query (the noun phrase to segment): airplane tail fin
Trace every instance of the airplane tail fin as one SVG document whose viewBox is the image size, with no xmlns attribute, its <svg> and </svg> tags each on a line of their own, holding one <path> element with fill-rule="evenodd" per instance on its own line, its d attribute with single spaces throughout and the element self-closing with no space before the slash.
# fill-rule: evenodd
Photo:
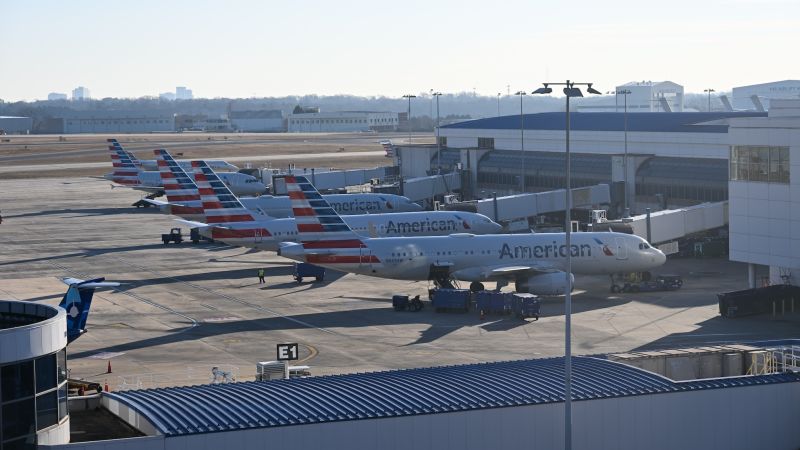
<svg viewBox="0 0 800 450">
<path fill-rule="evenodd" d="M 302 243 L 305 249 L 357 249 L 366 247 L 360 236 L 347 225 L 311 183 L 304 176 L 285 176 L 287 190 L 290 198 L 298 232 L 298 241 Z"/>
<path fill-rule="evenodd" d="M 113 282 L 105 282 L 105 278 L 100 278 L 89 280 L 84 280 L 73 278 L 65 278 L 60 280 L 69 286 L 59 306 L 63 308 L 67 314 L 67 341 L 70 343 L 82 335 L 86 330 L 85 328 L 93 296 L 95 289 L 103 287 L 114 287 L 119 286 L 119 283 Z"/>
<path fill-rule="evenodd" d="M 195 183 L 184 170 L 172 157 L 169 152 L 163 149 L 154 150 L 154 152 L 161 179 L 168 202 L 190 207 L 202 208 L 201 200 L 197 185 Z"/>
<path fill-rule="evenodd" d="M 107 176 L 110 180 L 122 185 L 137 185 L 141 184 L 138 176 L 141 170 L 134 162 L 136 157 L 131 158 L 132 155 L 125 151 L 116 139 L 108 139 L 110 156 L 112 161 L 113 171 Z"/>
<path fill-rule="evenodd" d="M 223 223 L 238 222 L 257 222 L 255 216 L 249 209 L 245 208 L 239 200 L 209 166 L 203 161 L 191 161 L 195 176 L 195 182 L 198 188 L 203 211 L 206 216 L 206 222 L 211 225 Z"/>
</svg>

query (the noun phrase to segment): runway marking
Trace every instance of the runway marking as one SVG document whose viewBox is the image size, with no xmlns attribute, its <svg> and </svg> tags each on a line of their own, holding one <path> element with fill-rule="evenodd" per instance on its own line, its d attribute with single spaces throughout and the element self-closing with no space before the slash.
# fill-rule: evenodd
<svg viewBox="0 0 800 450">
<path fill-rule="evenodd" d="M 174 333 L 182 333 L 199 326 L 199 322 L 195 319 L 166 306 L 160 304 L 144 297 L 138 294 L 123 290 L 118 287 L 113 287 L 110 289 L 116 292 L 133 298 L 137 300 L 181 317 L 190 321 L 190 327 L 188 328 L 177 329 Z M 66 272 L 77 276 L 86 279 L 90 278 L 90 276 L 71 269 L 67 267 L 49 260 L 48 263 Z M 95 296 L 103 299 L 109 301 L 100 295 L 95 294 Z"/>
<path fill-rule="evenodd" d="M 176 282 L 184 284 L 205 292 L 218 296 L 233 302 L 256 309 L 260 311 L 265 312 L 311 329 L 315 329 L 326 333 L 343 337 L 347 336 L 337 332 L 320 327 L 293 317 L 284 315 L 274 310 L 210 289 L 166 274 L 141 265 L 136 264 L 121 258 L 115 257 L 116 260 L 122 263 L 159 276 L 163 278 L 174 280 Z"/>
</svg>

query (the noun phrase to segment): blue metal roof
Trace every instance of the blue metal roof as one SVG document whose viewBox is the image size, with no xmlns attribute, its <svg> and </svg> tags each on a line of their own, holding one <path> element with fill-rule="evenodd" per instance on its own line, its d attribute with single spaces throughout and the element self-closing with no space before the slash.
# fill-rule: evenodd
<svg viewBox="0 0 800 450">
<path fill-rule="evenodd" d="M 313 377 L 298 379 L 125 391 L 105 394 L 137 411 L 145 417 L 164 435 L 169 436 L 340 421 L 381 418 L 563 402 L 563 358 L 540 359 L 390 371 L 360 374 Z M 634 367 L 595 357 L 573 357 L 573 400 L 584 400 L 800 381 L 800 374 L 784 374 L 718 379 L 709 379 L 678 383 Z"/>
<path fill-rule="evenodd" d="M 728 125 L 696 125 L 700 123 L 730 118 L 755 117 L 766 117 L 768 113 L 754 112 L 675 112 L 671 113 L 628 113 L 628 130 L 632 132 L 684 132 L 727 133 Z M 624 113 L 610 112 L 583 112 L 581 113 L 570 113 L 570 129 L 576 131 L 624 131 Z M 442 129 L 520 129 L 520 115 L 511 115 L 473 120 L 442 126 Z M 562 112 L 546 112 L 548 113 L 524 114 L 524 126 L 526 130 L 565 130 L 566 114 Z"/>
</svg>

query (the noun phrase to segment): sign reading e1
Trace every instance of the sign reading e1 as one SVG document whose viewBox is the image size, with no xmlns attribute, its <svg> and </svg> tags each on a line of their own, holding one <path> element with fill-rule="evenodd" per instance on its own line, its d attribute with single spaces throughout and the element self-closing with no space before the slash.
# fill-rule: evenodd
<svg viewBox="0 0 800 450">
<path fill-rule="evenodd" d="M 296 343 L 290 343 L 286 344 L 277 344 L 277 361 L 284 361 L 299 360 L 299 345 Z"/>
</svg>

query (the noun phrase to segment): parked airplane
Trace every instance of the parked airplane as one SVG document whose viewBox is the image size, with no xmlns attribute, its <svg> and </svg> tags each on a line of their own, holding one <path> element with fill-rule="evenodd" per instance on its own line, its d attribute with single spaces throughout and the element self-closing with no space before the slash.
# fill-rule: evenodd
<svg viewBox="0 0 800 450">
<path fill-rule="evenodd" d="M 134 164 L 130 157 L 118 144 L 113 143 L 109 147 L 110 154 L 114 171 L 105 175 L 104 178 L 123 186 L 152 193 L 164 192 L 160 173 L 156 171 L 143 171 Z M 237 172 L 220 172 L 220 179 L 238 195 L 257 195 L 265 192 L 266 186 L 255 177 Z"/>
<path fill-rule="evenodd" d="M 158 169 L 157 160 L 140 160 L 128 150 L 124 150 L 120 143 L 115 139 L 107 139 L 107 141 L 110 145 L 123 150 L 129 157 L 134 165 L 145 171 L 157 171 Z M 205 159 L 206 163 L 216 171 L 218 172 L 222 171 L 235 172 L 240 168 L 223 160 L 215 159 Z M 186 170 L 191 171 L 191 162 L 188 160 L 176 160 L 178 164 Z"/>
<path fill-rule="evenodd" d="M 248 209 L 221 183 L 212 169 L 201 161 L 195 163 L 195 176 L 207 223 L 187 222 L 193 226 L 197 226 L 201 235 L 232 245 L 274 251 L 278 250 L 280 242 L 297 240 L 296 218 L 274 219 L 259 215 Z M 411 212 L 405 213 L 344 216 L 343 221 L 356 231 L 364 235 L 381 236 L 425 236 L 446 235 L 454 232 L 469 231 L 476 233 L 497 233 L 503 228 L 485 216 L 475 213 L 443 211 Z"/>
<path fill-rule="evenodd" d="M 441 285 L 447 285 L 450 279 L 469 281 L 471 290 L 483 290 L 483 281 L 498 281 L 498 287 L 513 281 L 517 291 L 543 295 L 559 295 L 574 286 L 574 276 L 568 287 L 564 270 L 566 251 L 572 255 L 572 272 L 579 274 L 603 274 L 645 271 L 664 264 L 666 256 L 638 236 L 611 232 L 584 232 L 572 234 L 570 248 L 565 247 L 565 233 L 473 235 L 465 233 L 427 237 L 364 238 L 355 233 L 327 204 L 304 176 L 286 177 L 287 186 L 297 221 L 298 243 L 282 243 L 278 253 L 282 256 L 338 270 L 377 277 L 408 280 L 434 280 Z"/>
<path fill-rule="evenodd" d="M 59 306 L 65 310 L 67 314 L 67 342 L 70 343 L 86 332 L 86 325 L 94 291 L 98 288 L 107 287 L 115 287 L 121 285 L 116 282 L 106 282 L 104 277 L 88 280 L 83 280 L 75 278 L 64 278 L 60 280 L 69 286 Z"/>
<path fill-rule="evenodd" d="M 162 212 L 176 215 L 188 220 L 204 222 L 205 218 L 196 185 L 190 176 L 166 150 L 154 150 L 167 202 L 148 199 L 147 202 L 159 207 Z M 356 194 L 337 194 L 324 196 L 333 206 L 337 212 L 344 215 L 374 213 L 421 211 L 422 207 L 405 197 L 390 194 L 358 193 Z M 292 217 L 290 197 L 275 197 L 268 194 L 257 197 L 239 199 L 246 208 L 266 219 Z"/>
</svg>

